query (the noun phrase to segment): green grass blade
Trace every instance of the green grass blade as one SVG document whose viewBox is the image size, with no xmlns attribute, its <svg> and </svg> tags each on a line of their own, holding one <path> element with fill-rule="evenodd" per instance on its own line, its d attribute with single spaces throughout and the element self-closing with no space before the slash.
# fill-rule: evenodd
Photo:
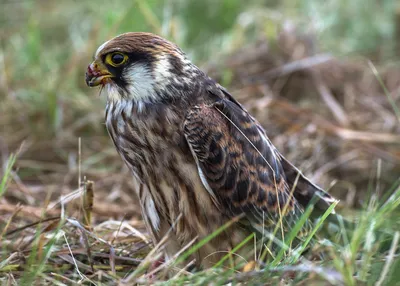
<svg viewBox="0 0 400 286">
<path fill-rule="evenodd" d="M 46 245 L 43 253 L 43 257 L 41 261 L 37 261 L 37 255 L 39 239 L 41 234 L 41 224 L 39 224 L 37 229 L 34 246 L 33 246 L 30 254 L 28 260 L 26 267 L 27 271 L 25 271 L 22 277 L 21 281 L 21 285 L 33 285 L 34 280 L 42 273 L 45 269 L 46 264 L 51 255 L 55 245 L 60 236 L 60 231 L 64 224 L 64 220 L 60 220 L 60 221 L 57 227 L 54 231 L 52 236 Z"/>
<path fill-rule="evenodd" d="M 3 196 L 6 190 L 12 168 L 15 163 L 16 159 L 16 155 L 13 154 L 12 153 L 8 159 L 7 163 L 2 179 L 0 186 L 0 197 Z"/>
<path fill-rule="evenodd" d="M 287 249 L 292 243 L 293 241 L 301 230 L 304 225 L 313 211 L 315 202 L 319 198 L 315 197 L 314 196 L 306 210 L 294 226 L 287 237 L 286 236 L 285 244 L 287 248 L 281 248 L 281 249 L 278 253 L 278 254 L 275 258 L 272 263 L 272 267 L 278 265 L 281 261 L 284 254 Z"/>
<path fill-rule="evenodd" d="M 216 237 L 228 228 L 233 224 L 237 222 L 241 217 L 242 216 L 239 216 L 229 221 L 215 231 L 211 234 L 203 239 L 187 251 L 180 256 L 176 261 L 175 264 L 178 264 L 182 262 L 187 259 L 187 258 L 198 250 L 203 246 L 209 242 L 214 238 Z"/>
<path fill-rule="evenodd" d="M 236 246 L 227 254 L 216 263 L 213 267 L 213 268 L 217 268 L 221 266 L 226 260 L 230 258 L 232 254 L 239 250 L 241 248 L 251 240 L 254 239 L 254 233 L 253 233 L 247 237 L 240 243 Z"/>
<path fill-rule="evenodd" d="M 400 124 L 400 111 L 395 102 L 391 96 L 390 92 L 388 90 L 385 85 L 376 68 L 370 60 L 368 63 L 372 71 L 377 79 L 383 90 L 388 99 L 388 100 L 394 111 L 395 115 L 396 115 L 399 122 Z"/>
<path fill-rule="evenodd" d="M 297 261 L 300 256 L 300 255 L 308 245 L 313 237 L 322 225 L 324 222 L 333 211 L 339 201 L 335 201 L 335 202 L 330 205 L 330 206 L 325 212 L 314 227 L 310 234 L 308 236 L 306 240 L 301 246 L 300 250 L 296 256 L 295 262 L 296 261 Z"/>
</svg>

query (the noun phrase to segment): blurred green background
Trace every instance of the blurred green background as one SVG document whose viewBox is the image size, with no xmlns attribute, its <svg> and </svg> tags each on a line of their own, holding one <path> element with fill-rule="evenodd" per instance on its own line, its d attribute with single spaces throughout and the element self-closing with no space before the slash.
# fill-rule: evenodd
<svg viewBox="0 0 400 286">
<path fill-rule="evenodd" d="M 310 0 L 298 1 L 256 0 L 244 1 L 224 0 L 184 1 L 172 0 L 100 1 L 76 0 L 0 0 L 0 125 L 0 152 L 3 164 L 11 153 L 19 152 L 18 173 L 22 181 L 35 182 L 45 186 L 62 182 L 66 184 L 76 179 L 78 150 L 78 138 L 82 137 L 82 169 L 86 175 L 97 178 L 120 171 L 121 164 L 103 126 L 104 97 L 98 97 L 98 90 L 89 89 L 84 82 L 84 73 L 97 47 L 102 43 L 120 33 L 131 31 L 150 31 L 161 35 L 177 43 L 198 66 L 213 65 L 223 75 L 218 78 L 229 88 L 232 71 L 223 64 L 224 57 L 236 51 L 259 41 L 267 41 L 270 45 L 277 44 L 279 32 L 293 25 L 299 33 L 311 35 L 319 53 L 329 52 L 338 57 L 364 57 L 372 59 L 382 65 L 397 65 L 399 60 L 398 15 L 398 4 L 396 0 L 347 0 L 328 1 Z M 398 132 L 396 128 L 389 128 L 391 132 Z M 372 172 L 364 169 L 359 172 Z M 311 97 L 308 102 L 316 101 Z"/>
</svg>

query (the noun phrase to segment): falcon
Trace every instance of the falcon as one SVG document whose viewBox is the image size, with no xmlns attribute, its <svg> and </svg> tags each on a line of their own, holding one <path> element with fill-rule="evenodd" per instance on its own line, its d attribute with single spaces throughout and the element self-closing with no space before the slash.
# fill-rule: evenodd
<svg viewBox="0 0 400 286">
<path fill-rule="evenodd" d="M 172 257 L 192 241 L 201 241 L 231 221 L 230 225 L 191 255 L 199 267 L 209 267 L 218 261 L 243 240 L 254 233 L 260 247 L 266 243 L 265 234 L 274 232 L 281 239 L 292 229 L 313 197 L 317 197 L 314 209 L 323 212 L 334 202 L 334 198 L 312 183 L 295 167 L 279 153 L 268 138 L 264 129 L 229 92 L 192 63 L 178 46 L 152 33 L 130 32 L 118 36 L 102 44 L 95 53 L 94 60 L 87 68 L 86 82 L 89 87 L 100 86 L 107 94 L 105 122 L 109 134 L 119 154 L 132 173 L 139 186 L 136 191 L 146 226 L 155 244 L 167 235 L 167 241 L 164 248 L 167 259 Z M 248 258 L 254 255 L 255 247 L 252 241 L 249 246 L 241 248 L 240 257 Z M 308 220 L 299 236 L 309 230 L 312 222 Z"/>
</svg>

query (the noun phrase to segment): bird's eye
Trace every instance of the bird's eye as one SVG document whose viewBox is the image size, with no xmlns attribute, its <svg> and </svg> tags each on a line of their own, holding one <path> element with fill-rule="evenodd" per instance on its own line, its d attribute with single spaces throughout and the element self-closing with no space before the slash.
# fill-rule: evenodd
<svg viewBox="0 0 400 286">
<path fill-rule="evenodd" d="M 115 67 L 119 66 L 123 64 L 127 61 L 128 57 L 127 55 L 117 52 L 113 53 L 111 53 L 107 55 L 105 60 L 107 64 L 108 64 Z"/>
</svg>

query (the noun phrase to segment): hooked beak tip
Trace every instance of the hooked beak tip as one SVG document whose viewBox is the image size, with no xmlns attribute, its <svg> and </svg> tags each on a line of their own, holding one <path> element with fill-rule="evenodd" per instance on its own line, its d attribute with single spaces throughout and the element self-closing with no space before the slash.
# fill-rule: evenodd
<svg viewBox="0 0 400 286">
<path fill-rule="evenodd" d="M 107 83 L 108 79 L 113 77 L 113 76 L 108 70 L 104 69 L 99 69 L 98 65 L 94 63 L 93 63 L 88 66 L 85 76 L 85 80 L 86 84 L 90 87 L 94 87 L 99 85 L 103 85 Z"/>
</svg>

